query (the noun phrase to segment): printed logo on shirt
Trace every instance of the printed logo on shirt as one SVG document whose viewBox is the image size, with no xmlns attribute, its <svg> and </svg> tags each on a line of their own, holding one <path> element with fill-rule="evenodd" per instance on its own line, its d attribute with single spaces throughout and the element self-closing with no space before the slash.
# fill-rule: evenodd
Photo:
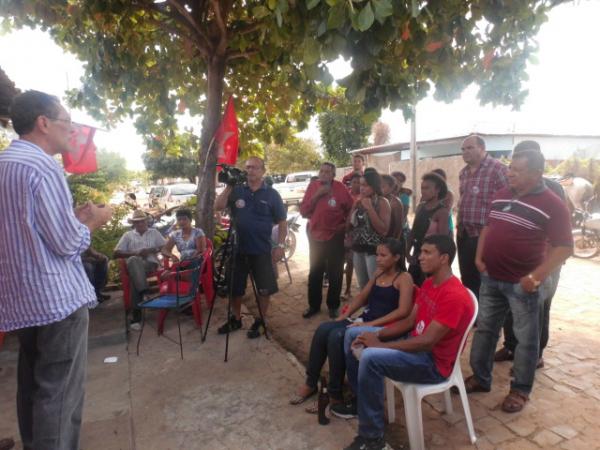
<svg viewBox="0 0 600 450">
<path fill-rule="evenodd" d="M 244 199 L 237 199 L 235 203 L 236 208 L 240 209 L 245 207 L 246 204 L 245 203 Z"/>
<path fill-rule="evenodd" d="M 335 199 L 336 198 L 331 197 L 328 201 L 328 205 L 333 208 L 334 207 L 338 204 L 337 203 Z"/>
<path fill-rule="evenodd" d="M 425 323 L 422 319 L 421 322 L 420 320 L 415 328 L 417 335 L 421 335 L 423 332 L 425 327 Z"/>
</svg>

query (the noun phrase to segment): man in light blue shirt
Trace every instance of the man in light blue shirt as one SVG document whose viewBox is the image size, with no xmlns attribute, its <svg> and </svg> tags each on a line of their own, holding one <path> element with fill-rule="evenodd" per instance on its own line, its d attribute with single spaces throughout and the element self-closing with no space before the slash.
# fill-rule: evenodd
<svg viewBox="0 0 600 450">
<path fill-rule="evenodd" d="M 111 219 L 112 209 L 88 203 L 72 210 L 72 198 L 67 186 L 63 170 L 52 156 L 72 150 L 69 143 L 73 130 L 70 117 L 57 98 L 38 91 L 29 91 L 15 97 L 11 109 L 11 121 L 19 137 L 0 156 L 0 287 L 0 331 L 16 330 L 20 343 L 18 374 L 17 408 L 21 438 L 25 449 L 78 449 L 84 393 L 85 372 L 87 357 L 88 307 L 96 305 L 96 296 L 83 268 L 81 254 L 90 246 L 90 233 Z"/>
</svg>

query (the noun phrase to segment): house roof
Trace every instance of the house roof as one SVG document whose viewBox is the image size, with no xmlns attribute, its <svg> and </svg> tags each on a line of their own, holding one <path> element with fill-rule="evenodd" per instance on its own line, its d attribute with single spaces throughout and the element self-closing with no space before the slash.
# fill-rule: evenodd
<svg viewBox="0 0 600 450">
<path fill-rule="evenodd" d="M 14 84 L 0 67 L 0 123 L 2 126 L 6 126 L 8 122 L 10 105 L 14 96 L 20 92 Z"/>
<path fill-rule="evenodd" d="M 600 139 L 600 135 L 581 135 L 559 134 L 527 133 L 484 133 L 474 132 L 468 134 L 444 138 L 427 140 L 420 140 L 416 142 L 418 146 L 441 144 L 450 143 L 463 140 L 470 135 L 476 134 L 482 137 L 505 137 L 507 136 L 520 137 L 524 136 L 533 138 L 538 137 L 588 138 L 593 138 Z M 396 143 L 365 147 L 346 151 L 351 154 L 357 153 L 364 154 L 392 153 L 410 149 L 410 142 Z"/>
</svg>

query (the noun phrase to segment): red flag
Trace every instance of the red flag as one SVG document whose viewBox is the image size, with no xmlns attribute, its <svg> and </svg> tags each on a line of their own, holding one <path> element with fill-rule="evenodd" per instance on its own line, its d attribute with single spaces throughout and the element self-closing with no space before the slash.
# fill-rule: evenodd
<svg viewBox="0 0 600 450">
<path fill-rule="evenodd" d="M 228 100 L 222 120 L 213 137 L 213 145 L 217 145 L 217 162 L 221 164 L 234 165 L 237 161 L 239 142 L 239 136 L 237 119 L 234 107 L 233 98 L 231 95 Z"/>
<path fill-rule="evenodd" d="M 97 171 L 96 149 L 93 139 L 96 129 L 92 127 L 73 123 L 74 131 L 71 138 L 70 145 L 78 150 L 71 153 L 62 153 L 63 163 L 65 171 L 75 174 L 91 173 Z"/>
</svg>

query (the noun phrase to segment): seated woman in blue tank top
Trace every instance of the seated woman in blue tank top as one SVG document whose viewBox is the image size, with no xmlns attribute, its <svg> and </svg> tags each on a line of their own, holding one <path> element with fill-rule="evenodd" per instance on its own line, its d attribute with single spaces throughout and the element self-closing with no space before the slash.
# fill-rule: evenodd
<svg viewBox="0 0 600 450">
<path fill-rule="evenodd" d="M 298 388 L 294 397 L 290 400 L 290 404 L 300 404 L 317 392 L 317 384 L 325 360 L 329 358 L 329 373 L 328 390 L 332 404 L 343 402 L 342 389 L 345 373 L 345 358 L 343 350 L 344 335 L 347 329 L 354 326 L 384 326 L 407 317 L 413 307 L 413 284 L 411 276 L 406 272 L 404 247 L 400 241 L 390 238 L 377 246 L 376 253 L 377 268 L 374 276 L 361 291 L 358 295 L 353 298 L 343 313 L 334 321 L 322 323 L 314 333 L 310 350 L 305 382 Z M 352 314 L 365 307 L 357 319 L 351 319 Z"/>
</svg>

